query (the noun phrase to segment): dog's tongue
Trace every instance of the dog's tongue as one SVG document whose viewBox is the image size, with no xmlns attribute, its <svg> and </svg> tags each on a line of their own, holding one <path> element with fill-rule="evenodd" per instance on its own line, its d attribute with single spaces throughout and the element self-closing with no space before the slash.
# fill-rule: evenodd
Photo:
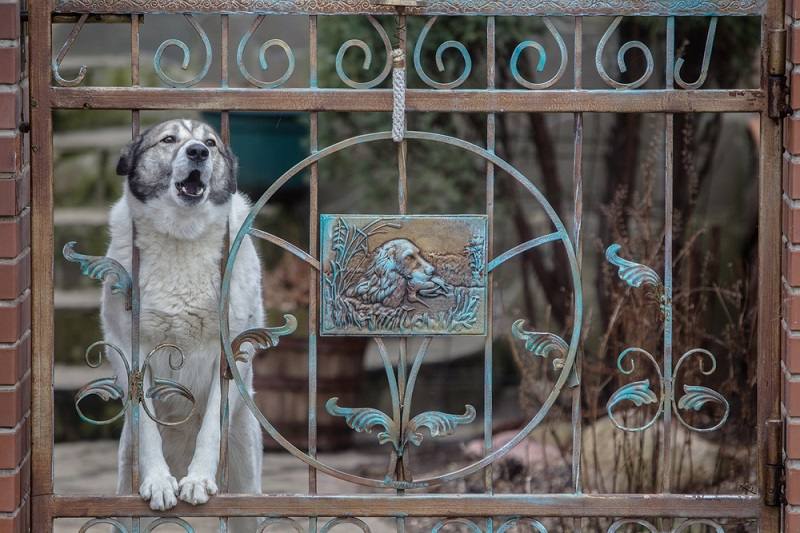
<svg viewBox="0 0 800 533">
<path fill-rule="evenodd" d="M 199 197 L 204 193 L 204 186 L 202 181 L 200 178 L 200 172 L 194 169 L 185 180 L 176 184 L 176 187 L 184 194 L 188 196 Z"/>
<path fill-rule="evenodd" d="M 197 196 L 201 195 L 203 191 L 203 187 L 201 182 L 192 180 L 186 180 L 182 185 L 183 192 L 189 195 L 193 196 Z"/>
</svg>

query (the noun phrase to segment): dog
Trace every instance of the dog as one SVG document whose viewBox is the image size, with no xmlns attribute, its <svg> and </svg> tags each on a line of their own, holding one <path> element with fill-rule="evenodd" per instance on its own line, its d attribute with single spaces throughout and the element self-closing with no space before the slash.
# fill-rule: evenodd
<svg viewBox="0 0 800 533">
<path fill-rule="evenodd" d="M 422 256 L 420 249 L 412 242 L 406 239 L 393 239 L 381 245 L 373 252 L 368 266 L 358 281 L 348 290 L 346 295 L 370 304 L 379 304 L 393 308 L 401 306 L 405 302 L 427 304 L 418 297 L 433 298 L 439 296 L 448 296 L 452 294 L 452 289 L 443 279 L 436 274 L 436 268 Z"/>
<path fill-rule="evenodd" d="M 142 387 L 145 392 L 151 387 L 152 376 L 173 379 L 188 388 L 196 400 L 194 413 L 183 423 L 176 426 L 157 425 L 142 409 L 139 416 L 139 493 L 154 510 L 162 511 L 176 506 L 178 498 L 191 504 L 203 504 L 219 490 L 216 482 L 220 449 L 220 271 L 226 227 L 232 243 L 250 208 L 248 200 L 238 192 L 236 182 L 237 162 L 231 151 L 209 125 L 193 120 L 170 120 L 148 129 L 122 149 L 116 173 L 126 178 L 121 198 L 111 209 L 109 220 L 110 243 L 107 255 L 131 272 L 133 228 L 139 255 L 140 325 L 140 362 L 158 345 L 173 344 L 185 355 L 185 364 L 177 370 L 171 367 L 169 349 L 154 353 Z M 262 438 L 260 425 L 240 397 L 234 386 L 229 394 L 229 492 L 261 493 Z M 252 242 L 247 237 L 240 248 L 231 276 L 229 314 L 230 338 L 249 328 L 263 327 L 265 318 L 261 292 L 261 266 Z M 131 315 L 122 298 L 112 295 L 107 279 L 101 306 L 101 321 L 105 341 L 120 347 L 131 346 Z M 119 447 L 118 494 L 132 493 L 132 419 L 127 411 Z M 183 420 L 191 410 L 190 402 L 175 397 L 159 403 L 145 397 L 147 405 L 159 420 Z M 128 391 L 126 365 L 112 349 L 107 351 L 123 391 Z M 230 531 L 256 531 L 257 519 L 231 519 Z M 236 363 L 248 391 L 252 394 L 252 369 L 248 363 Z"/>
</svg>

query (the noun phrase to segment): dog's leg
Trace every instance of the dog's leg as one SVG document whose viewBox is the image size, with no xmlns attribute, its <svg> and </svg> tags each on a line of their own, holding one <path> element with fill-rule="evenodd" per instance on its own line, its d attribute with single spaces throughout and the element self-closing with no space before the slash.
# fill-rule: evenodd
<svg viewBox="0 0 800 533">
<path fill-rule="evenodd" d="M 249 494 L 261 494 L 262 454 L 263 444 L 261 427 L 233 386 L 229 396 L 229 401 L 231 416 L 228 454 L 229 460 L 229 489 L 230 493 Z M 252 517 L 250 518 L 232 518 L 229 522 L 229 533 L 243 533 L 256 531 L 261 519 Z"/>
<path fill-rule="evenodd" d="M 221 395 L 219 383 L 220 376 L 219 367 L 217 363 L 210 386 L 210 391 L 203 416 L 201 427 L 196 440 L 194 455 L 188 469 L 187 475 L 179 482 L 180 494 L 180 499 L 194 505 L 207 502 L 210 496 L 217 493 L 218 488 L 215 482 L 218 468 L 220 444 L 220 399 Z"/>
<path fill-rule="evenodd" d="M 162 445 L 162 438 L 156 423 L 141 409 L 139 415 L 139 463 L 141 479 L 139 490 L 142 499 L 149 500 L 151 509 L 162 511 L 174 507 L 177 503 L 177 497 L 178 483 L 171 473 L 164 457 Z M 144 381 L 144 390 L 150 390 L 151 385 L 149 373 L 146 373 Z M 155 409 L 150 399 L 144 398 L 150 411 L 155 413 Z"/>
</svg>

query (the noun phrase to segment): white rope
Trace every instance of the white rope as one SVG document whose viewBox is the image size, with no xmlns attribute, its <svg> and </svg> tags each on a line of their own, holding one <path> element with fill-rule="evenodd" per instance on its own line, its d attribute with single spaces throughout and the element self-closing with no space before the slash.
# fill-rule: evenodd
<svg viewBox="0 0 800 533">
<path fill-rule="evenodd" d="M 405 102 L 406 80 L 405 57 L 402 49 L 393 49 L 392 54 L 394 67 L 393 72 L 393 100 L 392 131 L 392 139 L 396 142 L 400 142 L 404 139 L 405 121 Z"/>
</svg>

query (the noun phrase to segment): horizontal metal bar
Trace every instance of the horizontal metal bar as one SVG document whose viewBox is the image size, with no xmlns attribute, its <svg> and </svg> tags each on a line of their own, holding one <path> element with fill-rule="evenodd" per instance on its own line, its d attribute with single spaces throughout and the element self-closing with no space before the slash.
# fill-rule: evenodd
<svg viewBox="0 0 800 533">
<path fill-rule="evenodd" d="M 248 516 L 389 517 L 514 516 L 549 517 L 601 517 L 608 516 L 652 518 L 664 517 L 699 518 L 758 518 L 761 500 L 759 496 L 718 496 L 651 494 L 583 495 L 564 494 L 560 495 L 380 495 L 338 495 L 334 496 L 286 495 L 261 495 L 255 496 L 217 495 L 204 505 L 194 506 L 181 502 L 174 508 L 157 516 Z M 147 503 L 137 496 L 69 496 L 47 495 L 34 497 L 36 508 L 42 512 L 47 508 L 50 516 L 67 517 L 123 516 L 154 516 Z"/>
<path fill-rule="evenodd" d="M 406 94 L 406 111 L 411 112 L 473 112 L 478 113 L 535 112 L 682 113 L 707 112 L 758 112 L 764 110 L 766 100 L 761 89 L 692 91 L 676 90 L 594 91 L 578 90 L 514 91 L 480 90 L 411 90 Z M 218 89 L 102 88 L 61 87 L 52 89 L 51 107 L 71 109 L 130 109 L 151 110 L 176 109 L 221 110 L 320 111 L 392 112 L 393 101 L 391 90 L 317 89 Z"/>
<path fill-rule="evenodd" d="M 603 15 L 659 16 L 717 15 L 762 15 L 766 8 L 766 0 L 696 0 L 689 2 L 674 0 L 596 0 L 589 2 L 582 0 L 524 0 L 512 2 L 505 0 L 484 0 L 473 2 L 455 2 L 451 0 L 430 0 L 425 7 L 410 7 L 405 10 L 407 15 L 481 15 L 518 16 L 541 15 L 590 16 Z M 220 0 L 213 2 L 198 2 L 194 0 L 162 0 L 156 4 L 142 0 L 116 0 L 112 2 L 97 2 L 93 0 L 56 0 L 55 11 L 74 13 L 90 12 L 96 13 L 217 13 L 301 14 L 318 15 L 353 14 L 391 15 L 396 12 L 392 6 L 378 5 L 362 0 Z"/>
</svg>

